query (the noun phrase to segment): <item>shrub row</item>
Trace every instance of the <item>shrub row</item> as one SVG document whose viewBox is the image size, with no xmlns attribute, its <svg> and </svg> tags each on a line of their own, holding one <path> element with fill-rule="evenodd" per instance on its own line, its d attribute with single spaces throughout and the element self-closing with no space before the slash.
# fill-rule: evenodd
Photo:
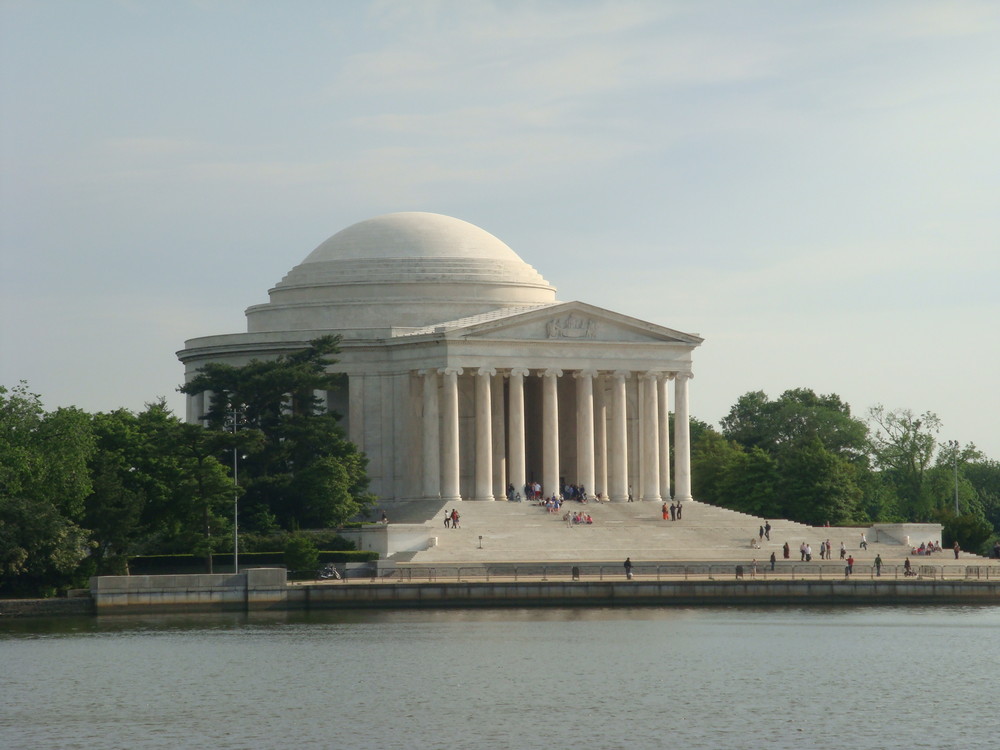
<svg viewBox="0 0 1000 750">
<path fill-rule="evenodd" d="M 198 573 L 205 573 L 205 557 L 190 555 L 149 555 L 129 558 L 129 569 L 132 575 L 160 575 Z M 363 551 L 321 550 L 319 554 L 319 564 L 334 563 L 356 563 L 373 561 L 379 558 L 378 553 L 370 550 Z M 247 567 L 284 567 L 284 554 L 279 552 L 240 553 L 239 560 L 241 569 Z M 225 554 L 213 554 L 213 570 L 231 569 L 233 557 L 231 553 Z"/>
</svg>

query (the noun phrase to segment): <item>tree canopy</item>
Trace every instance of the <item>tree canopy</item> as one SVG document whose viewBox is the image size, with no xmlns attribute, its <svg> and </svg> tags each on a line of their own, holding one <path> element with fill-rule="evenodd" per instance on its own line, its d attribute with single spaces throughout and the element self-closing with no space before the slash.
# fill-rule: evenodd
<svg viewBox="0 0 1000 750">
<path fill-rule="evenodd" d="M 328 411 L 314 393 L 343 387 L 343 376 L 328 371 L 340 346 L 338 337 L 328 336 L 313 340 L 305 349 L 265 361 L 254 360 L 240 367 L 211 362 L 179 390 L 187 394 L 211 393 L 210 409 L 204 416 L 209 429 L 223 435 L 227 450 L 237 452 L 243 492 L 241 522 L 263 531 L 275 523 L 285 528 L 335 526 L 345 522 L 374 501 L 367 491 L 367 459 L 345 437 L 337 414 Z"/>
</svg>

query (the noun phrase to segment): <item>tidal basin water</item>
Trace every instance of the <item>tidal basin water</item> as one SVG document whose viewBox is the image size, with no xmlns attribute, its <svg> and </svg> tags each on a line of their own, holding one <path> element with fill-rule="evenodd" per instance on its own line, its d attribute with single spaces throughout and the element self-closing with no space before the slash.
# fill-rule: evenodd
<svg viewBox="0 0 1000 750">
<path fill-rule="evenodd" d="M 146 616 L 0 621 L 0 747 L 5 748 L 483 748 L 607 749 L 628 748 L 847 748 L 988 747 L 1000 743 L 1000 607 L 948 607 L 920 608 L 625 608 L 293 613 L 240 615 Z"/>
</svg>

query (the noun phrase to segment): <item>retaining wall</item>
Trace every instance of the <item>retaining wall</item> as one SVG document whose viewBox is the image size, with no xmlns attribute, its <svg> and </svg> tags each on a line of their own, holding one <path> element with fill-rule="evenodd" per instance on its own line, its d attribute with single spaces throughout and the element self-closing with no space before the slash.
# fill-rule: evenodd
<svg viewBox="0 0 1000 750">
<path fill-rule="evenodd" d="M 252 610 L 285 608 L 288 591 L 285 568 L 255 568 L 236 574 L 216 574 L 145 576 L 104 576 L 92 578 L 90 591 L 97 614 L 105 614 L 136 611 Z"/>
<path fill-rule="evenodd" d="M 694 604 L 731 605 L 873 603 L 884 604 L 980 603 L 1000 604 L 1000 582 L 920 581 L 623 581 L 598 581 L 453 582 L 301 586 L 289 594 L 288 606 L 311 608 L 371 608 L 509 606 L 612 606 Z"/>
</svg>

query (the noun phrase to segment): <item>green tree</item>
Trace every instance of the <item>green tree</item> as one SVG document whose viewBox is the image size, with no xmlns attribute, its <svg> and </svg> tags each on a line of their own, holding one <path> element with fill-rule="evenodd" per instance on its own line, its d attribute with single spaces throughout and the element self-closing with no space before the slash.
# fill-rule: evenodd
<svg viewBox="0 0 1000 750">
<path fill-rule="evenodd" d="M 844 525 L 858 520 L 861 492 L 857 482 L 858 467 L 843 457 L 825 448 L 817 437 L 798 446 L 796 450 L 785 451 L 780 462 L 780 482 L 779 495 L 784 517 L 813 525 L 828 523 L 835 525 Z"/>
<path fill-rule="evenodd" d="M 206 430 L 195 425 L 187 425 L 175 417 L 160 400 L 136 414 L 124 409 L 94 415 L 92 421 L 98 448 L 89 466 L 94 477 L 93 491 L 86 501 L 86 523 L 97 543 L 96 560 L 100 573 L 127 573 L 126 557 L 141 552 L 197 554 L 206 557 L 207 570 L 211 569 L 211 552 L 229 545 L 230 518 L 229 509 L 233 500 L 232 482 L 214 454 L 218 452 L 218 444 Z"/>
<path fill-rule="evenodd" d="M 692 482 L 697 487 L 699 500 L 746 513 L 775 517 L 776 502 L 775 489 L 778 477 L 776 460 L 759 448 L 753 447 L 748 450 L 712 431 L 704 433 L 695 446 L 692 455 Z"/>
<path fill-rule="evenodd" d="M 23 382 L 11 390 L 0 387 L 0 587 L 10 591 L 54 592 L 56 588 L 72 585 L 80 575 L 80 567 L 91 551 L 87 533 L 80 525 L 84 500 L 92 486 L 86 462 L 95 448 L 87 415 L 77 409 L 65 408 L 46 413 L 37 394 L 31 394 Z"/>
<path fill-rule="evenodd" d="M 864 422 L 851 416 L 850 407 L 835 394 L 818 395 L 810 389 L 800 388 L 785 391 L 778 399 L 771 401 L 763 391 L 750 392 L 741 397 L 721 422 L 724 436 L 748 448 L 757 447 L 773 455 L 805 441 L 818 440 L 826 450 L 851 460 L 863 460 L 867 446 L 867 428 Z"/>
<path fill-rule="evenodd" d="M 926 480 L 928 471 L 931 467 L 937 446 L 936 435 L 940 428 L 940 420 L 934 413 L 926 412 L 918 416 L 906 409 L 887 410 L 881 404 L 869 409 L 870 445 L 873 465 L 894 488 L 900 503 L 900 510 L 908 521 L 930 521 L 937 503 Z"/>
<path fill-rule="evenodd" d="M 247 519 L 275 518 L 284 528 L 327 526 L 341 524 L 374 501 L 367 492 L 366 459 L 345 437 L 336 414 L 324 411 L 314 392 L 342 387 L 343 375 L 328 372 L 339 344 L 338 337 L 328 336 L 314 340 L 305 349 L 267 361 L 253 360 L 240 368 L 220 363 L 210 363 L 179 390 L 190 395 L 209 391 L 214 395 L 205 420 L 213 432 L 228 434 L 229 445 L 248 455 L 240 466 L 240 479 L 245 491 L 241 516 Z M 233 429 L 234 418 L 241 429 Z"/>
</svg>

